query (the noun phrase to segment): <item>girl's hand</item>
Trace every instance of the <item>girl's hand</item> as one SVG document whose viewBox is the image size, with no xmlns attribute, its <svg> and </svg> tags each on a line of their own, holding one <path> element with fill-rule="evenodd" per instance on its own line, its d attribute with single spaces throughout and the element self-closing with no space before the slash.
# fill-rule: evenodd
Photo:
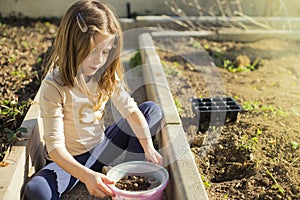
<svg viewBox="0 0 300 200">
<path fill-rule="evenodd" d="M 146 160 L 152 162 L 156 164 L 162 165 L 163 163 L 163 159 L 161 155 L 153 148 L 153 149 L 146 150 L 145 153 Z"/>
<path fill-rule="evenodd" d="M 115 195 L 112 191 L 107 185 L 108 184 L 114 184 L 114 181 L 109 180 L 106 175 L 96 172 L 92 171 L 91 174 L 88 175 L 84 181 L 85 185 L 86 185 L 87 189 L 91 195 L 96 197 L 103 198 L 107 196 L 111 196 L 114 197 Z"/>
</svg>

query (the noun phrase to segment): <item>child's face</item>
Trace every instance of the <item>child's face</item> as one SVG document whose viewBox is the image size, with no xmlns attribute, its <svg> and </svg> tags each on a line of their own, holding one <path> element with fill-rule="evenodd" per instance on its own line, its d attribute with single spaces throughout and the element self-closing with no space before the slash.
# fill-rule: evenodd
<svg viewBox="0 0 300 200">
<path fill-rule="evenodd" d="M 93 76 L 106 62 L 109 55 L 110 51 L 113 47 L 114 39 L 114 35 L 103 35 L 97 34 L 95 37 L 95 47 L 88 55 L 83 61 L 82 66 L 82 71 L 84 76 Z"/>
</svg>

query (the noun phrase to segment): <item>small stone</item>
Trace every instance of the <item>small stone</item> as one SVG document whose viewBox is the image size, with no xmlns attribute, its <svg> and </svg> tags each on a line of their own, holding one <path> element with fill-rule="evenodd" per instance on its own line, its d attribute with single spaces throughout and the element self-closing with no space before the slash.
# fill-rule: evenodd
<svg viewBox="0 0 300 200">
<path fill-rule="evenodd" d="M 230 161 L 234 162 L 237 161 L 237 158 L 233 156 L 231 158 L 230 156 Z"/>
<path fill-rule="evenodd" d="M 134 189 L 138 189 L 139 186 L 138 183 L 134 183 L 133 186 Z"/>
<path fill-rule="evenodd" d="M 139 183 L 143 183 L 144 181 L 141 177 L 138 181 Z"/>
<path fill-rule="evenodd" d="M 201 135 L 196 135 L 198 136 L 194 137 L 191 145 L 193 147 L 201 147 L 203 143 L 204 139 L 205 138 Z"/>
</svg>

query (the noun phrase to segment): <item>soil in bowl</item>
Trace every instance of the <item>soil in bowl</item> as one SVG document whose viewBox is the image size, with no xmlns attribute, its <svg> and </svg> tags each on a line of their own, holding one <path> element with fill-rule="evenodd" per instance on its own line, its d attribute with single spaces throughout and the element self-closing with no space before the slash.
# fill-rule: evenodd
<svg viewBox="0 0 300 200">
<path fill-rule="evenodd" d="M 150 179 L 142 176 L 137 176 L 133 175 L 131 176 L 126 176 L 119 180 L 115 185 L 118 188 L 122 190 L 133 191 L 137 191 L 148 190 L 151 186 L 151 184 L 148 180 Z"/>
</svg>

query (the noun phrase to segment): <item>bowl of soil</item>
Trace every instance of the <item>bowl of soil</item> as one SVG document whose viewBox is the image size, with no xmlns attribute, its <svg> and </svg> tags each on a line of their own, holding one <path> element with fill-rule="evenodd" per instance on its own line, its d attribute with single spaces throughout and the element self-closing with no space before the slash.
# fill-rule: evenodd
<svg viewBox="0 0 300 200">
<path fill-rule="evenodd" d="M 109 179 L 115 181 L 115 184 L 108 185 L 116 195 L 116 200 L 137 200 L 141 199 L 146 200 L 163 200 L 163 192 L 168 183 L 169 175 L 167 170 L 161 166 L 150 162 L 144 161 L 133 161 L 129 162 L 126 162 L 115 166 L 108 171 L 107 175 Z"/>
</svg>

